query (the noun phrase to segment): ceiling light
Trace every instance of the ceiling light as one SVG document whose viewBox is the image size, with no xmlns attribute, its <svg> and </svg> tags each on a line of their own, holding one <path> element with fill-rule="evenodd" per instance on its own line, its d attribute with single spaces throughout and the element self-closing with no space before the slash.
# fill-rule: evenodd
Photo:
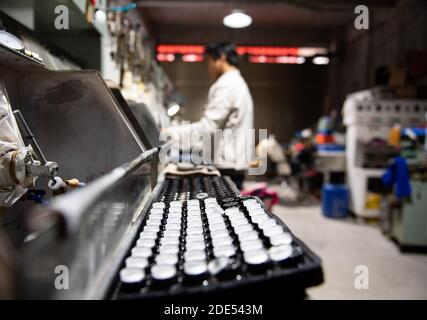
<svg viewBox="0 0 427 320">
<path fill-rule="evenodd" d="M 187 62 L 199 62 L 203 61 L 203 55 L 195 54 L 186 54 L 182 56 L 182 61 Z"/>
<path fill-rule="evenodd" d="M 306 59 L 303 57 L 301 56 L 297 58 L 296 61 L 297 64 L 304 64 Z"/>
<path fill-rule="evenodd" d="M 329 58 L 324 56 L 317 56 L 313 58 L 313 64 L 320 65 L 325 65 L 329 64 Z"/>
<path fill-rule="evenodd" d="M 328 49 L 319 47 L 302 47 L 298 48 L 298 53 L 300 56 L 309 57 L 319 55 L 324 55 L 328 53 Z"/>
<path fill-rule="evenodd" d="M 167 111 L 167 115 L 171 117 L 175 116 L 179 111 L 180 109 L 180 105 L 176 103 L 173 104 L 169 107 Z"/>
<path fill-rule="evenodd" d="M 157 56 L 157 60 L 160 62 L 171 62 L 175 61 L 175 56 L 174 54 L 170 54 L 158 53 Z"/>
<path fill-rule="evenodd" d="M 280 56 L 276 57 L 276 63 L 289 64 L 297 64 L 299 61 L 299 57 L 291 56 Z"/>
<path fill-rule="evenodd" d="M 252 19 L 251 17 L 240 10 L 233 10 L 231 13 L 224 17 L 223 22 L 224 25 L 230 28 L 243 28 L 247 27 L 252 23 Z"/>
</svg>

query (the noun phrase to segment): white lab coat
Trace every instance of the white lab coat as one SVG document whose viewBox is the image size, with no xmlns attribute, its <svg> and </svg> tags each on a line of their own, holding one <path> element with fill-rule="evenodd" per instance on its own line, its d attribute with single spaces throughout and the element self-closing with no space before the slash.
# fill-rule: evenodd
<svg viewBox="0 0 427 320">
<path fill-rule="evenodd" d="M 210 142 L 213 149 L 211 159 L 216 167 L 220 169 L 226 169 L 245 170 L 253 159 L 254 155 L 254 131 L 250 132 L 253 127 L 253 101 L 248 87 L 245 81 L 237 69 L 224 72 L 210 88 L 208 96 L 208 102 L 202 117 L 198 122 L 172 127 L 167 129 L 168 134 L 172 137 L 172 142 L 184 141 L 188 141 L 188 138 L 208 133 L 212 139 Z M 230 136 L 224 135 L 218 136 L 215 141 L 215 147 L 212 140 L 216 129 L 231 129 L 233 141 Z"/>
</svg>

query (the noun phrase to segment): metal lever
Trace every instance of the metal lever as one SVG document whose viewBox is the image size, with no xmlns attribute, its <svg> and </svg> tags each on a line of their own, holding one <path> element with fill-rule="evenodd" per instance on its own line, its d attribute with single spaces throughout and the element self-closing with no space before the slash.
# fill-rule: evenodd
<svg viewBox="0 0 427 320">
<path fill-rule="evenodd" d="M 47 161 L 38 144 L 33 134 L 27 124 L 20 111 L 21 110 L 14 110 L 13 113 L 17 122 L 19 128 L 24 139 L 27 139 L 31 141 L 30 144 L 32 145 L 34 153 L 35 153 L 38 159 L 41 163 L 43 165 L 45 165 Z"/>
<path fill-rule="evenodd" d="M 33 149 L 33 151 L 39 161 L 38 165 L 37 161 L 31 161 L 32 159 L 31 154 L 28 160 L 30 164 L 29 164 L 28 168 L 31 173 L 37 176 L 40 175 L 45 175 L 49 176 L 52 181 L 56 183 L 55 177 L 57 173 L 58 169 L 58 165 L 54 162 L 47 161 L 38 144 L 33 134 L 27 124 L 22 114 L 19 109 L 13 111 L 16 120 L 20 131 L 24 139 L 28 139 Z"/>
</svg>

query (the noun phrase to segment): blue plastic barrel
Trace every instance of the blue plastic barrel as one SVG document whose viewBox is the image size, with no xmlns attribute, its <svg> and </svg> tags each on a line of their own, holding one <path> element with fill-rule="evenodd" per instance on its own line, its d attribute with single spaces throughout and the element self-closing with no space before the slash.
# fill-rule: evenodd
<svg viewBox="0 0 427 320">
<path fill-rule="evenodd" d="M 325 216 L 333 218 L 342 218 L 347 216 L 348 212 L 348 188 L 344 185 L 328 184 L 324 184 L 322 191 L 322 211 Z"/>
</svg>

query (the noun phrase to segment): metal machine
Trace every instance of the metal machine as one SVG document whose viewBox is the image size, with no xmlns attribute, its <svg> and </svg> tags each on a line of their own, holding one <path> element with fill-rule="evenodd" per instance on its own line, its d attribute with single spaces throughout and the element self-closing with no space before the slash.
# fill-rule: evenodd
<svg viewBox="0 0 427 320">
<path fill-rule="evenodd" d="M 388 214 L 389 222 L 389 228 L 388 233 L 392 239 L 396 241 L 402 251 L 414 251 L 427 252 L 427 215 L 425 210 L 427 203 L 427 184 L 425 180 L 411 179 L 412 194 L 410 201 L 403 201 L 396 203 L 397 202 L 388 201 L 386 210 L 389 210 Z"/>
<path fill-rule="evenodd" d="M 277 285 L 286 296 L 303 297 L 305 288 L 322 283 L 323 279 L 320 259 L 313 253 L 279 220 L 257 199 L 240 196 L 231 181 L 206 168 L 199 172 L 182 174 L 177 169 L 157 175 L 157 156 L 162 147 L 154 137 L 159 128 L 148 124 L 143 112 L 135 113 L 137 106 L 129 107 L 118 91 L 113 94 L 96 71 L 55 72 L 46 70 L 39 62 L 0 45 L 0 72 L 12 105 L 21 111 L 46 156 L 58 162 L 61 177 L 74 177 L 87 182 L 86 186 L 49 200 L 49 204 L 28 206 L 15 205 L 9 214 L 20 216 L 25 227 L 17 254 L 21 257 L 13 262 L 15 298 L 62 299 L 155 299 L 178 295 L 233 293 L 260 294 Z M 121 271 L 129 265 L 128 255 L 141 254 L 147 249 L 134 250 L 147 226 L 156 222 L 160 228 L 152 242 L 160 246 L 150 249 L 153 256 L 147 257 L 149 263 L 146 267 L 139 265 L 137 273 L 146 272 L 147 278 L 143 283 L 130 283 Z M 176 272 L 172 282 L 154 271 L 167 229 L 176 232 L 178 227 L 183 241 L 177 253 L 182 264 L 173 263 Z M 202 237 L 198 244 L 205 255 L 202 267 L 210 264 L 209 273 L 203 272 L 202 279 L 187 269 L 185 257 L 190 241 L 186 236 L 192 232 Z M 58 282 L 58 272 L 67 271 L 67 291 Z M 215 249 L 219 242 L 230 241 L 231 251 Z M 219 275 L 224 268 L 233 271 L 223 280 Z M 153 219 L 152 215 L 160 205 L 162 210 Z M 219 227 L 224 237 L 214 234 Z M 176 222 L 170 221 L 173 214 Z M 252 255 L 253 250 L 258 250 L 256 255 Z"/>
<path fill-rule="evenodd" d="M 51 185 L 56 184 L 57 180 L 55 179 L 58 169 L 57 163 L 46 160 L 35 139 L 19 110 L 12 111 L 5 88 L 0 82 L 0 97 L 1 101 L 0 106 L 1 117 L 0 124 L 0 148 L 1 152 L 0 181 L 1 188 L 0 195 L 0 206 L 10 207 L 23 196 L 29 188 L 33 187 L 36 179 L 41 176 L 48 176 L 51 180 Z M 30 140 L 30 145 L 25 145 L 26 140 Z"/>
<path fill-rule="evenodd" d="M 350 190 L 350 209 L 358 216 L 364 218 L 378 218 L 380 214 L 380 208 L 370 208 L 367 199 L 370 191 L 380 184 L 380 179 L 384 173 L 389 160 L 395 155 L 395 151 L 387 147 L 374 147 L 367 145 L 371 140 L 376 139 L 388 140 L 391 127 L 397 123 L 404 127 L 418 126 L 424 120 L 424 114 L 427 110 L 427 100 L 404 100 L 375 97 L 370 89 L 352 94 L 348 96 L 343 109 L 344 123 L 347 127 L 346 140 L 346 157 L 347 179 Z"/>
<path fill-rule="evenodd" d="M 44 200 L 48 201 L 53 189 L 48 187 L 49 182 L 53 186 L 52 176 L 56 174 L 56 164 L 45 159 L 53 160 L 58 166 L 58 174 L 66 181 L 74 177 L 80 181 L 89 182 L 138 156 L 145 148 L 117 104 L 115 99 L 97 71 L 64 71 L 54 72 L 46 69 L 40 61 L 27 55 L 23 51 L 0 45 L 0 79 L 4 104 L 11 110 L 5 113 L 9 116 L 1 121 L 10 121 L 9 128 L 21 148 L 28 148 L 34 161 L 26 157 L 28 153 L 22 152 L 22 166 L 15 165 L 16 168 L 39 177 L 32 186 L 33 178 L 26 188 L 19 189 L 19 195 L 14 198 L 13 206 L 2 210 L 0 224 L 16 246 L 21 246 L 26 236 L 26 227 L 23 221 L 28 210 L 34 205 L 33 201 L 21 201 L 29 195 L 43 195 Z M 31 192 L 24 192 L 31 186 Z"/>
</svg>

